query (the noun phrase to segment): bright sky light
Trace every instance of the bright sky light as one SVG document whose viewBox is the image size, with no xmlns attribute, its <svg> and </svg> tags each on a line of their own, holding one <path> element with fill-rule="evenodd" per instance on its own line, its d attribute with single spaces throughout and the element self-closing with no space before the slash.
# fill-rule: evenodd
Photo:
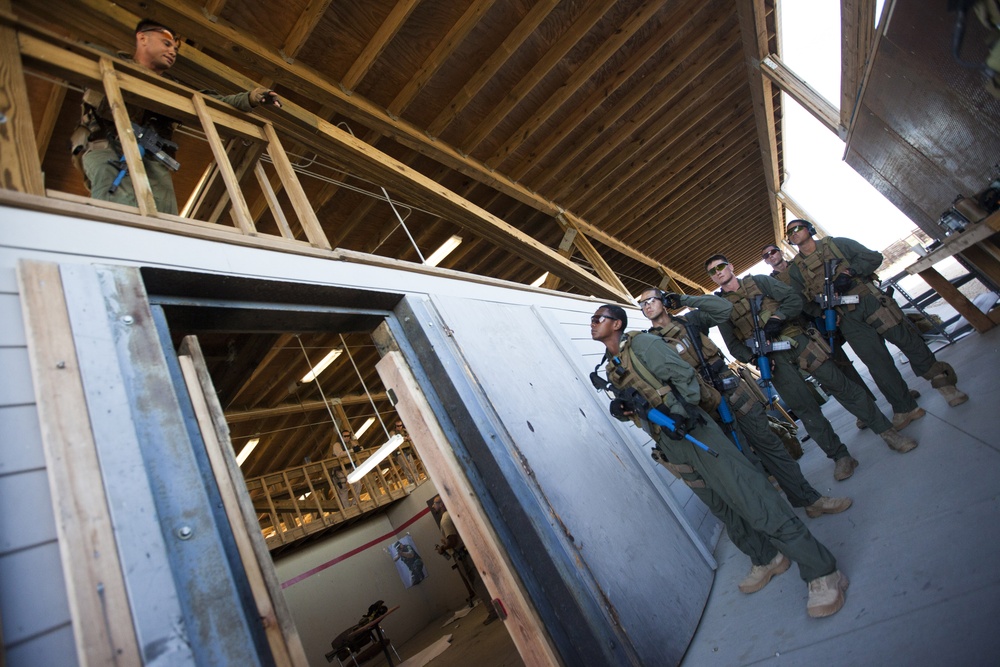
<svg viewBox="0 0 1000 667">
<path fill-rule="evenodd" d="M 850 237 L 877 251 L 908 234 L 916 225 L 843 161 L 845 144 L 787 96 L 783 94 L 784 130 L 785 190 L 818 222 L 832 234 Z M 836 0 L 786 0 L 781 3 L 782 61 L 838 108 L 840 100 L 840 2 Z M 882 2 L 878 1 L 875 16 L 880 16 Z"/>
</svg>

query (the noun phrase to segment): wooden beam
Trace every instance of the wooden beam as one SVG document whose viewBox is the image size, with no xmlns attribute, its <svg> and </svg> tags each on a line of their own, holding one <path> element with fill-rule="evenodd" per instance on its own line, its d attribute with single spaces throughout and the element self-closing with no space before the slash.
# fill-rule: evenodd
<svg viewBox="0 0 1000 667">
<path fill-rule="evenodd" d="M 241 232 L 248 235 L 256 235 L 257 231 L 251 218 L 237 177 L 203 98 L 200 94 L 196 94 L 192 99 L 195 111 L 198 115 L 209 145 L 215 158 L 216 165 L 225 184 L 228 195 L 232 203 L 232 214 Z"/>
<path fill-rule="evenodd" d="M 464 153 L 471 153 L 496 127 L 535 87 L 566 55 L 580 40 L 614 5 L 617 0 L 593 0 L 583 5 L 576 20 L 537 61 L 528 73 L 521 78 L 478 124 L 474 129 L 461 140 Z"/>
<path fill-rule="evenodd" d="M 299 64 L 288 63 L 278 54 L 220 22 L 212 22 L 199 11 L 185 4 L 128 0 L 115 4 L 105 0 L 76 0 L 84 5 L 132 28 L 137 15 L 121 9 L 118 5 L 133 8 L 168 22 L 210 48 L 224 54 L 237 50 L 246 55 L 259 70 L 282 81 L 288 87 L 323 103 L 336 111 L 392 137 L 402 144 L 531 207 L 554 217 L 564 208 L 447 145 L 434 140 L 418 128 L 388 115 L 384 110 L 357 95 L 351 95 L 332 85 L 316 72 Z M 226 88 L 248 89 L 257 83 L 196 49 L 183 51 L 175 68 L 179 73 L 188 70 L 212 81 L 214 85 Z M 287 101 L 282 112 L 274 112 L 273 121 L 284 130 L 290 131 L 293 126 L 315 128 L 317 124 L 314 116 Z M 661 265 L 654 258 L 638 259 L 646 255 L 618 241 L 612 241 L 617 248 L 628 248 L 626 254 L 652 267 Z M 614 247 L 605 241 L 611 238 L 588 223 L 578 227 L 591 238 Z M 580 287 L 590 293 L 592 288 Z M 574 267 L 570 274 L 580 271 Z M 213 115 L 217 124 L 221 120 Z"/>
<path fill-rule="evenodd" d="M 560 254 L 568 259 L 572 257 L 575 249 L 574 241 L 579 232 L 576 228 L 569 225 L 564 216 L 559 216 L 557 219 L 564 229 L 564 235 L 557 249 Z M 558 277 L 548 273 L 541 286 L 546 289 L 557 289 L 562 281 Z"/>
<path fill-rule="evenodd" d="M 840 126 L 846 129 L 850 126 L 860 95 L 863 78 L 873 48 L 876 14 L 876 0 L 841 0 L 841 77 Z"/>
<path fill-rule="evenodd" d="M 963 251 L 985 240 L 994 234 L 1000 231 L 1000 211 L 996 211 L 981 222 L 969 226 L 958 234 L 947 236 L 941 245 L 924 257 L 905 269 L 907 273 L 912 274 L 920 273 L 941 260 Z"/>
<path fill-rule="evenodd" d="M 918 275 L 950 305 L 961 315 L 965 317 L 978 333 L 982 334 L 996 326 L 992 320 L 978 308 L 947 279 L 942 276 L 937 270 L 932 267 L 923 270 Z"/>
<path fill-rule="evenodd" d="M 542 125 L 619 52 L 623 45 L 637 33 L 662 7 L 659 3 L 651 2 L 644 5 L 640 4 L 617 28 L 613 34 L 591 53 L 587 60 L 574 69 L 570 75 L 530 118 L 511 134 L 510 138 L 486 161 L 487 165 L 496 169 L 507 156 L 516 151 L 519 146 L 540 129 Z M 600 85 L 603 96 L 609 96 L 614 91 L 606 85 Z"/>
<path fill-rule="evenodd" d="M 776 54 L 770 54 L 761 61 L 760 67 L 764 75 L 781 89 L 828 129 L 835 133 L 841 139 L 846 139 L 846 126 L 840 125 L 840 115 L 834 106 L 794 72 L 787 68 Z"/>
<path fill-rule="evenodd" d="M 60 82 L 51 84 L 50 94 L 45 104 L 42 117 L 35 131 L 35 136 L 39 159 L 43 162 L 54 130 L 60 114 L 68 87 Z"/>
<path fill-rule="evenodd" d="M 273 565 L 262 537 L 243 477 L 235 460 L 219 404 L 196 337 L 188 335 L 183 341 L 178 359 L 210 464 L 237 549 L 255 603 L 257 616 L 261 624 L 275 663 L 279 667 L 308 667 L 308 662 L 295 625 L 281 591 Z"/>
<path fill-rule="evenodd" d="M 438 71 L 497 0 L 473 0 L 463 14 L 449 30 L 409 81 L 401 89 L 387 107 L 387 111 L 392 115 L 398 115 L 404 111 L 432 76 Z"/>
<path fill-rule="evenodd" d="M 762 60 L 769 52 L 764 0 L 736 0 L 745 61 L 753 104 L 759 149 L 767 188 L 767 199 L 771 212 L 773 229 L 781 229 L 781 211 L 775 196 L 781 186 L 781 177 L 778 171 L 778 158 L 772 85 L 770 80 L 764 77 L 760 65 Z"/>
<path fill-rule="evenodd" d="M 630 296 L 628 290 L 597 250 L 583 234 L 578 233 L 572 242 L 597 273 L 606 283 L 615 287 L 623 294 Z M 572 227 L 574 223 L 561 214 L 557 219 L 568 227 Z M 634 299 L 629 298 L 630 302 Z"/>
<path fill-rule="evenodd" d="M 427 131 L 430 136 L 439 136 L 477 94 L 484 84 L 493 78 L 500 69 L 528 38 L 558 3 L 560 0 L 538 0 L 524 17 L 499 46 L 429 125 Z"/>
<path fill-rule="evenodd" d="M 373 36 L 369 39 L 365 47 L 355 60 L 348 71 L 341 79 L 341 85 L 348 90 L 353 90 L 368 71 L 383 50 L 397 33 L 417 5 L 420 0 L 399 0 L 387 16 Z"/>
<path fill-rule="evenodd" d="M 0 133 L 0 171 L 3 188 L 38 195 L 44 194 L 39 148 L 36 144 L 22 61 L 14 28 L 4 24 L 0 26 L 0 119 L 3 129 Z M 3 4 L 5 9 L 10 10 L 9 3 L 5 0 Z"/>
<path fill-rule="evenodd" d="M 101 472 L 59 270 L 56 264 L 20 260 L 16 270 L 46 466 L 77 658 L 81 664 L 106 666 L 143 664 L 139 649 Z"/>
<path fill-rule="evenodd" d="M 448 441 L 422 391 L 399 352 L 391 351 L 375 365 L 385 386 L 392 388 L 399 398 L 398 410 L 429 477 L 433 479 L 465 544 L 478 567 L 490 595 L 500 600 L 508 614 L 504 624 L 525 664 L 540 667 L 557 667 L 562 664 L 541 620 L 482 508 Z"/>
<path fill-rule="evenodd" d="M 281 52 L 291 63 L 308 40 L 320 19 L 326 11 L 332 0 L 309 0 L 308 6 L 300 13 L 288 35 L 287 35 L 281 48 Z"/>
</svg>

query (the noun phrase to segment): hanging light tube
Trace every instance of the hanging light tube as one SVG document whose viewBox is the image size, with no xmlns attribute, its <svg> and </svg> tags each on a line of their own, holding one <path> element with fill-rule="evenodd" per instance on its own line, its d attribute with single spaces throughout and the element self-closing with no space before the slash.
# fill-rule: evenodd
<svg viewBox="0 0 1000 667">
<path fill-rule="evenodd" d="M 375 421 L 375 417 L 369 417 L 355 433 L 355 437 L 360 439 L 364 434 L 372 425 Z"/>
<path fill-rule="evenodd" d="M 347 475 L 347 481 L 352 484 L 358 481 L 374 469 L 377 465 L 383 461 L 405 441 L 401 434 L 394 435 L 358 467 Z"/>
<path fill-rule="evenodd" d="M 342 354 L 342 349 L 333 349 L 328 353 L 313 367 L 301 378 L 300 383 L 305 384 L 312 381 L 317 377 L 335 360 Z"/>
<path fill-rule="evenodd" d="M 236 458 L 238 466 L 241 466 L 246 460 L 258 444 L 260 439 L 259 437 L 255 437 L 247 442 Z"/>
<path fill-rule="evenodd" d="M 463 240 L 461 236 L 453 235 L 448 239 L 426 259 L 425 264 L 428 266 L 436 266 L 461 244 Z"/>
</svg>

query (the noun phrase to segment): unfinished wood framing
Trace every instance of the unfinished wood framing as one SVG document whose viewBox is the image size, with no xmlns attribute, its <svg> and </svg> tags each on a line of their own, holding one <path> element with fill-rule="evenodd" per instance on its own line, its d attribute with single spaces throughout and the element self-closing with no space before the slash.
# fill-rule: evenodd
<svg viewBox="0 0 1000 667">
<path fill-rule="evenodd" d="M 784 234 L 780 208 L 775 197 L 781 186 L 781 178 L 779 173 L 772 86 L 770 80 L 764 77 L 761 68 L 762 61 L 768 54 L 768 33 L 765 23 L 765 9 L 763 0 L 736 0 L 741 32 L 745 62 L 749 76 L 757 136 L 767 189 L 767 199 L 771 212 L 776 239 Z"/>
<path fill-rule="evenodd" d="M 874 43 L 876 14 L 876 0 L 841 0 L 841 94 L 839 114 L 841 128 L 849 128 L 859 99 L 863 80 Z"/>
<path fill-rule="evenodd" d="M 232 455 L 232 448 L 225 434 L 225 422 L 196 339 L 189 336 L 184 341 L 178 359 L 224 507 L 263 627 L 277 667 L 308 667 L 308 662 L 293 620 L 286 606 L 269 556 L 259 548 L 262 539 L 258 539 L 256 549 L 254 538 L 259 532 L 255 516 L 245 505 L 247 500 L 243 479 Z"/>
<path fill-rule="evenodd" d="M 50 490 L 78 659 L 89 665 L 141 664 L 141 658 L 101 473 L 59 270 L 55 264 L 21 260 L 17 275 Z"/>
<path fill-rule="evenodd" d="M 841 125 L 840 116 L 836 108 L 807 83 L 791 70 L 787 68 L 776 54 L 769 54 L 761 61 L 761 69 L 765 76 L 805 109 L 825 127 L 836 134 L 842 139 L 846 139 L 846 126 Z"/>
<path fill-rule="evenodd" d="M 429 474 L 433 479 L 491 595 L 501 600 L 508 614 L 505 624 L 525 664 L 542 667 L 559 667 L 561 663 L 544 627 L 503 552 L 499 549 L 498 540 L 477 500 L 431 407 L 399 352 L 391 351 L 375 365 L 386 387 L 392 387 L 399 399 L 397 409 L 407 426 L 408 432 Z"/>
</svg>

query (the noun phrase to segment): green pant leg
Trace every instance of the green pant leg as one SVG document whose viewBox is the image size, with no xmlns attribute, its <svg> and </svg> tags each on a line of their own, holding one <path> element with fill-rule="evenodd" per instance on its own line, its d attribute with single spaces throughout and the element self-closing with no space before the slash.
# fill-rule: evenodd
<svg viewBox="0 0 1000 667">
<path fill-rule="evenodd" d="M 934 354 L 920 335 L 906 322 L 902 322 L 883 333 L 884 338 L 898 347 L 908 359 L 914 374 L 924 378 L 937 360 Z"/>
<path fill-rule="evenodd" d="M 769 537 L 775 547 L 799 565 L 800 575 L 806 582 L 836 571 L 836 561 L 831 552 L 814 537 L 764 476 L 759 473 L 725 436 L 715 423 L 710 421 L 690 431 L 695 438 L 708 445 L 718 453 L 717 458 L 684 440 L 661 442 L 671 461 L 687 463 L 699 471 L 707 486 L 718 494 L 721 499 L 752 528 Z"/>
<path fill-rule="evenodd" d="M 144 164 L 156 205 L 157 211 L 174 215 L 178 215 L 178 207 L 172 179 L 172 172 L 160 162 L 154 159 L 144 159 Z"/>
<path fill-rule="evenodd" d="M 773 380 L 776 388 L 781 397 L 802 422 L 807 432 L 823 450 L 829 459 L 836 460 L 850 455 L 848 450 L 839 438 L 830 423 L 823 414 L 819 405 L 812 396 L 806 381 L 799 372 L 798 366 L 791 362 L 789 352 L 778 352 L 771 355 L 774 361 Z"/>
<path fill-rule="evenodd" d="M 821 494 L 805 479 L 798 464 L 793 460 L 779 437 L 773 432 L 769 426 L 766 414 L 760 404 L 755 403 L 745 415 L 740 415 L 738 419 L 741 431 L 746 437 L 747 444 L 753 447 L 767 470 L 773 475 L 793 507 L 804 507 L 810 505 L 820 498 Z"/>
<path fill-rule="evenodd" d="M 856 354 L 865 364 L 880 390 L 892 407 L 894 413 L 905 413 L 917 409 L 917 404 L 886 346 L 885 341 L 872 326 L 864 321 L 865 317 L 874 311 L 868 301 L 875 298 L 865 296 L 857 309 L 843 313 L 840 322 L 840 329 Z"/>
<path fill-rule="evenodd" d="M 119 156 L 112 148 L 89 150 L 83 157 L 82 163 L 85 173 L 91 184 L 91 198 L 137 207 L 137 202 L 130 174 L 126 174 L 113 195 L 108 192 L 120 170 L 117 164 Z M 176 215 L 178 210 L 171 173 L 162 163 L 151 159 L 144 159 L 144 166 L 147 172 L 157 211 Z"/>
<path fill-rule="evenodd" d="M 91 149 L 84 154 L 82 160 L 83 168 L 87 178 L 90 182 L 91 198 L 135 207 L 137 204 L 131 181 L 127 174 L 113 194 L 108 192 L 120 170 L 118 166 L 112 166 L 112 162 L 117 163 L 119 156 L 115 151 L 109 148 L 103 149 Z"/>
<path fill-rule="evenodd" d="M 719 495 L 706 484 L 705 488 L 691 487 L 692 491 L 723 524 L 730 539 L 737 548 L 748 556 L 754 565 L 766 565 L 775 557 L 777 550 L 766 535 L 755 529 L 741 516 L 725 503 Z M 686 473 L 681 476 L 686 482 L 705 483 L 703 479 L 699 473 Z"/>
<path fill-rule="evenodd" d="M 844 340 L 841 335 L 840 340 L 837 344 L 832 353 L 832 357 L 834 362 L 848 380 L 862 387 L 865 392 L 874 402 L 878 400 L 856 368 L 851 360 L 843 349 Z"/>
<path fill-rule="evenodd" d="M 813 371 L 813 375 L 819 380 L 824 387 L 828 387 L 830 392 L 837 401 L 852 414 L 866 423 L 874 433 L 880 434 L 891 428 L 892 424 L 879 410 L 869 395 L 857 384 L 848 380 L 836 365 L 832 359 L 829 359 Z"/>
</svg>

